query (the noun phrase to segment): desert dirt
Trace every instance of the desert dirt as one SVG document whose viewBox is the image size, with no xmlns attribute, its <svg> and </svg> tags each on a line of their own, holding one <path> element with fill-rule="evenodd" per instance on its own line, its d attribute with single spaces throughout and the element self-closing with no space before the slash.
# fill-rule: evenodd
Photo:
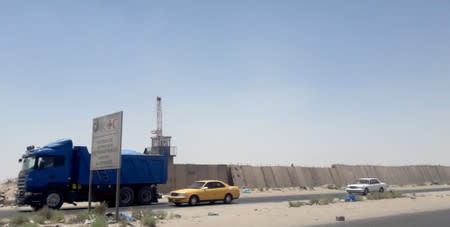
<svg viewBox="0 0 450 227">
<path fill-rule="evenodd" d="M 408 197 L 403 198 L 376 200 L 368 200 L 357 202 L 339 202 L 326 205 L 307 205 L 299 207 L 289 207 L 288 202 L 245 204 L 238 204 L 237 200 L 235 204 L 227 205 L 208 205 L 167 210 L 170 216 L 179 215 L 180 218 L 173 218 L 166 220 L 162 220 L 158 226 L 183 226 L 187 227 L 212 226 L 218 227 L 223 226 L 305 226 L 325 224 L 336 222 L 336 216 L 345 216 L 345 221 L 412 213 L 445 209 L 450 209 L 450 191 L 445 191 L 441 192 L 420 193 L 412 194 L 404 194 Z M 242 196 L 264 196 L 260 194 L 274 194 L 291 193 L 289 192 L 265 192 Z"/>
<path fill-rule="evenodd" d="M 168 214 L 166 219 L 160 220 L 157 226 L 165 227 L 174 226 L 192 227 L 213 226 L 215 227 L 226 226 L 307 226 L 334 223 L 337 216 L 344 216 L 346 221 L 412 213 L 445 209 L 450 209 L 450 191 L 443 191 L 441 192 L 435 192 L 408 194 L 403 194 L 407 197 L 401 198 L 377 200 L 368 200 L 356 202 L 346 202 L 340 201 L 326 205 L 306 205 L 299 207 L 290 207 L 288 202 L 255 203 L 251 204 L 240 204 L 239 199 L 234 201 L 229 205 L 218 203 L 213 205 L 185 206 L 179 208 L 161 209 L 149 206 L 153 210 L 163 210 Z M 263 191 L 253 190 L 249 193 L 241 193 L 241 198 L 250 197 L 278 196 L 308 194 L 316 194 L 335 193 L 339 190 L 332 190 L 324 188 L 316 188 L 313 190 L 300 190 L 296 188 L 290 189 L 272 189 Z M 3 184 L 0 191 L 7 195 L 7 199 L 13 198 L 14 184 Z M 392 187 L 391 190 L 413 188 L 448 188 L 448 184 L 439 186 Z M 131 207 L 129 208 L 121 208 L 121 211 L 128 212 L 136 208 Z M 133 222 L 133 226 L 141 226 L 139 222 Z M 167 203 L 167 199 L 163 198 L 160 202 Z M 66 225 L 64 226 L 84 226 L 82 225 Z M 73 205 L 66 204 L 65 206 L 71 207 Z M 118 226 L 116 223 L 110 226 Z"/>
</svg>

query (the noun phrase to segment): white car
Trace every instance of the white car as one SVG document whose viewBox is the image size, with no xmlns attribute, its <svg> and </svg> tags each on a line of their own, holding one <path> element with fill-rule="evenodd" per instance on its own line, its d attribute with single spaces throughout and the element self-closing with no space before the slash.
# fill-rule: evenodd
<svg viewBox="0 0 450 227">
<path fill-rule="evenodd" d="M 347 185 L 346 190 L 349 193 L 360 193 L 364 195 L 371 192 L 383 192 L 387 189 L 388 185 L 386 183 L 382 182 L 376 178 L 360 178 L 359 180 L 352 184 Z"/>
</svg>

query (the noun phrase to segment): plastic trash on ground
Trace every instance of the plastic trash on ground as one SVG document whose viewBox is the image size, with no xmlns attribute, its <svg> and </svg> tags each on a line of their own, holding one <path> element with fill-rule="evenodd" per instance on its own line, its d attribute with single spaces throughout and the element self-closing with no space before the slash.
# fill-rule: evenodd
<svg viewBox="0 0 450 227">
<path fill-rule="evenodd" d="M 350 193 L 346 195 L 345 200 L 345 201 L 350 202 L 355 202 L 356 200 L 356 196 L 353 194 Z"/>
<path fill-rule="evenodd" d="M 131 222 L 135 221 L 136 220 L 133 216 L 132 218 L 132 215 L 126 212 L 119 212 L 119 217 L 120 219 L 125 220 Z"/>
</svg>

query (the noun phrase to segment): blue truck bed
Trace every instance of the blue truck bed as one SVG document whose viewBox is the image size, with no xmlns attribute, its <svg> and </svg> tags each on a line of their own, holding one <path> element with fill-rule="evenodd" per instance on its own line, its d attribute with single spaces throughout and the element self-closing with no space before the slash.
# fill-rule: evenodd
<svg viewBox="0 0 450 227">
<path fill-rule="evenodd" d="M 121 171 L 121 184 L 144 184 L 150 182 L 154 184 L 165 184 L 167 181 L 167 164 L 168 156 L 152 156 L 143 154 L 130 150 L 122 150 L 121 160 L 122 164 Z M 85 147 L 76 147 L 74 148 L 79 154 L 80 161 L 79 159 L 78 177 L 75 181 L 79 184 L 88 184 L 89 176 L 89 171 L 90 155 Z M 93 172 L 93 185 L 116 184 L 116 170 L 98 170 Z"/>
</svg>

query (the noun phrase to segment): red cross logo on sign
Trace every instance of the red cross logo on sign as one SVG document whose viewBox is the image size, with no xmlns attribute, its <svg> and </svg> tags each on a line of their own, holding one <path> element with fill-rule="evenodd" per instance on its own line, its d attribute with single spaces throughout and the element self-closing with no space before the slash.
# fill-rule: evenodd
<svg viewBox="0 0 450 227">
<path fill-rule="evenodd" d="M 117 128 L 117 119 L 108 119 L 107 124 L 107 126 L 106 124 L 108 130 L 113 130 Z"/>
</svg>

